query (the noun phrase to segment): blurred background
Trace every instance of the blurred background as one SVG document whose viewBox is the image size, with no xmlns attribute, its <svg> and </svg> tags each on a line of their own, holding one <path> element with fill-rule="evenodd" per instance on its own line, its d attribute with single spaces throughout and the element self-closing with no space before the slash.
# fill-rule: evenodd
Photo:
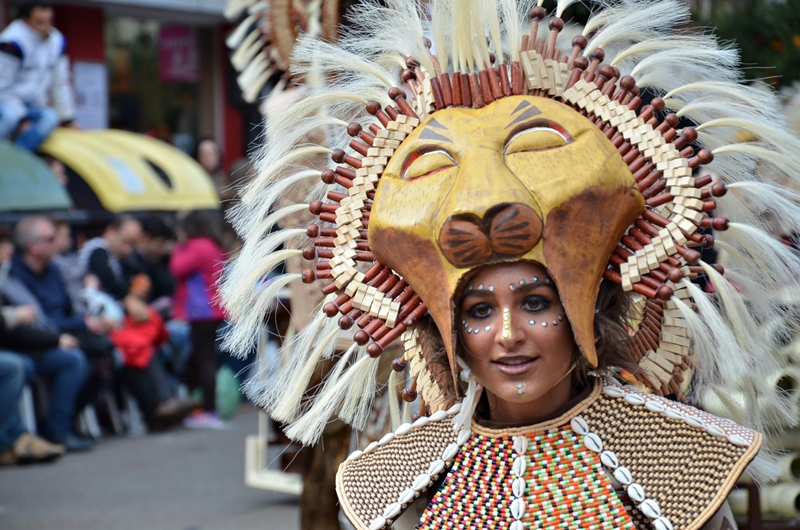
<svg viewBox="0 0 800 530">
<path fill-rule="evenodd" d="M 334 42 L 348 8 L 358 10 L 358 0 L 61 0 L 46 2 L 0 1 L 0 352 L 0 528 L 5 529 L 344 529 L 349 527 L 338 515 L 331 474 L 349 450 L 380 438 L 385 429 L 379 406 L 369 432 L 356 435 L 336 424 L 324 435 L 328 450 L 296 448 L 239 391 L 253 366 L 274 362 L 291 315 L 298 327 L 320 294 L 307 286 L 288 293 L 265 327 L 257 349 L 241 360 L 218 348 L 228 323 L 212 297 L 195 297 L 196 291 L 213 292 L 221 263 L 235 255 L 240 244 L 224 213 L 237 202 L 237 189 L 255 174 L 247 155 L 266 142 L 263 130 L 272 110 L 294 97 L 296 84 L 287 73 L 288 58 L 297 35 L 310 30 Z M 694 13 L 694 26 L 711 30 L 742 49 L 742 75 L 751 83 L 779 91 L 789 125 L 800 131 L 800 0 L 685 0 Z M 800 435 L 791 430 L 785 434 L 782 483 L 758 491 L 744 480 L 730 498 L 742 529 L 800 528 Z M 800 397 L 800 368 L 777 377 L 775 386 Z M 571 7 L 563 18 L 580 25 L 589 15 L 590 3 Z M 800 343 L 787 336 L 781 347 L 800 364 Z M 782 234 L 793 245 L 795 234 Z"/>
</svg>

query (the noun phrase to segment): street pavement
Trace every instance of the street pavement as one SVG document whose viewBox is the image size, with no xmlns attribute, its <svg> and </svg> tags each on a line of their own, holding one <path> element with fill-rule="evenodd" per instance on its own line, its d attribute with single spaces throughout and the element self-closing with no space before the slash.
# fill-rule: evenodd
<svg viewBox="0 0 800 530">
<path fill-rule="evenodd" d="M 257 432 L 257 411 L 244 403 L 227 430 L 194 431 L 179 427 L 170 431 L 140 438 L 108 437 L 101 440 L 92 451 L 80 454 L 67 454 L 54 464 L 0 469 L 0 530 L 295 530 L 299 528 L 297 497 L 248 488 L 244 484 L 244 437 Z"/>
</svg>

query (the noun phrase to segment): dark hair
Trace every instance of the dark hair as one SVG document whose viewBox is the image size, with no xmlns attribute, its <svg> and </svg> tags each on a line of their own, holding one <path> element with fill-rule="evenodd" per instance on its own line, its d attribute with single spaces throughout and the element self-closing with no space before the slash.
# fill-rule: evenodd
<svg viewBox="0 0 800 530">
<path fill-rule="evenodd" d="M 188 239 L 204 237 L 214 240 L 217 244 L 222 245 L 221 222 L 218 212 L 213 212 L 205 210 L 196 210 L 189 213 L 182 221 L 182 228 Z"/>
<path fill-rule="evenodd" d="M 8 225 L 4 224 L 0 224 L 0 243 L 13 242 L 12 235 L 12 230 Z"/>
<path fill-rule="evenodd" d="M 143 233 L 147 234 L 150 238 L 163 238 L 167 240 L 175 240 L 176 238 L 175 232 L 167 222 L 164 216 L 155 214 L 151 214 L 144 218 L 140 221 Z"/>
<path fill-rule="evenodd" d="M 19 18 L 24 19 L 29 19 L 34 9 L 52 9 L 53 7 L 51 3 L 45 0 L 32 0 L 21 4 L 18 8 L 18 12 Z"/>
<path fill-rule="evenodd" d="M 141 224 L 139 220 L 132 215 L 128 214 L 122 214 L 114 217 L 112 221 L 108 224 L 106 228 L 112 228 L 115 230 L 119 230 L 124 225 L 129 222 L 135 222 Z"/>
<path fill-rule="evenodd" d="M 638 365 L 632 360 L 630 347 L 632 339 L 628 333 L 625 322 L 632 314 L 631 298 L 620 286 L 604 280 L 601 284 L 597 300 L 594 324 L 595 345 L 598 359 L 598 366 L 593 369 L 583 355 L 577 356 L 573 379 L 577 386 L 585 386 L 589 379 L 589 372 L 593 370 L 599 373 L 609 373 L 618 369 L 623 369 L 635 374 L 639 369 Z M 418 332 L 418 343 L 422 349 L 428 369 L 444 393 L 446 403 L 453 403 L 458 395 L 454 385 L 451 369 L 440 332 L 429 314 L 413 325 Z"/>
</svg>

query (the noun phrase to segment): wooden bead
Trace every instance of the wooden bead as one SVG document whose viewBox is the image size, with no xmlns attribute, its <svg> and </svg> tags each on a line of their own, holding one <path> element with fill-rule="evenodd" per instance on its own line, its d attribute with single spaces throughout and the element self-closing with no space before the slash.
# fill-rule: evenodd
<svg viewBox="0 0 800 530">
<path fill-rule="evenodd" d="M 431 82 L 431 89 L 434 99 L 434 103 L 437 110 L 443 109 L 447 106 L 445 102 L 441 85 L 439 78 L 432 78 L 430 82 Z"/>
<path fill-rule="evenodd" d="M 400 372 L 404 371 L 407 365 L 405 359 L 402 357 L 397 357 L 392 363 L 392 367 L 396 372 Z"/>
<path fill-rule="evenodd" d="M 469 75 L 465 74 L 460 74 L 461 93 L 462 99 L 462 105 L 466 107 L 473 107 L 473 99 L 472 94 L 470 88 L 470 79 Z"/>
<path fill-rule="evenodd" d="M 347 315 L 343 315 L 343 316 L 339 318 L 338 323 L 339 327 L 343 330 L 347 330 L 351 329 L 354 323 L 353 319 Z"/>
<path fill-rule="evenodd" d="M 453 106 L 453 100 L 452 87 L 449 73 L 444 73 L 437 77 L 440 81 L 441 90 L 444 102 L 444 106 L 447 107 Z"/>
<path fill-rule="evenodd" d="M 391 120 L 396 121 L 398 116 L 400 115 L 400 114 L 397 109 L 390 105 L 384 108 L 384 110 L 388 116 Z"/>
<path fill-rule="evenodd" d="M 470 96 L 471 94 L 472 104 L 473 108 L 479 109 L 485 106 L 481 91 L 479 78 L 478 74 L 473 73 L 467 76 L 469 88 Z"/>
<path fill-rule="evenodd" d="M 509 96 L 512 94 L 510 81 L 509 78 L 509 74 L 508 65 L 502 62 L 497 69 L 497 73 L 499 81 L 503 96 Z"/>
</svg>

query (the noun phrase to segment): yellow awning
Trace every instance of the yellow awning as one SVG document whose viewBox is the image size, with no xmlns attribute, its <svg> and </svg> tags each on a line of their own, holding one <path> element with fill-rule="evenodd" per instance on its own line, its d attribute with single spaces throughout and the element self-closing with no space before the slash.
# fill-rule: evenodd
<svg viewBox="0 0 800 530">
<path fill-rule="evenodd" d="M 209 176 L 195 160 L 167 143 L 141 135 L 119 130 L 83 131 L 59 128 L 55 130 L 40 147 L 40 151 L 59 160 L 80 176 L 94 192 L 105 209 L 113 213 L 150 210 L 169 211 L 200 209 L 215 209 L 219 207 L 219 197 Z"/>
</svg>

